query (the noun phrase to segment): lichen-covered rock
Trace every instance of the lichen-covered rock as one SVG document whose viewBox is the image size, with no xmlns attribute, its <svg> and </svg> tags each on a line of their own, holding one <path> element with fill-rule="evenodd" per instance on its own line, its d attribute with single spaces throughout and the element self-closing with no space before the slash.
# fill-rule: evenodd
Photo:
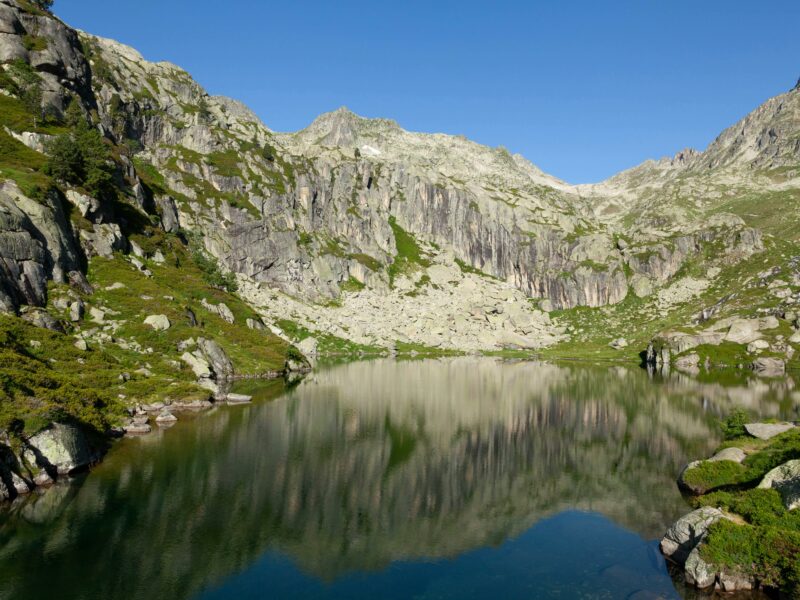
<svg viewBox="0 0 800 600">
<path fill-rule="evenodd" d="M 715 584 L 717 577 L 717 569 L 705 561 L 700 555 L 699 547 L 695 547 L 690 553 L 685 562 L 685 578 L 687 583 L 702 589 L 707 589 Z"/>
<path fill-rule="evenodd" d="M 795 459 L 787 462 L 773 469 L 766 474 L 758 486 L 759 488 L 776 489 L 780 494 L 785 506 L 789 511 L 800 507 L 800 459 Z"/>
<path fill-rule="evenodd" d="M 28 464 L 33 465 L 45 471 L 52 477 L 69 474 L 79 469 L 87 467 L 92 462 L 93 456 L 85 435 L 81 429 L 72 425 L 62 424 L 52 424 L 52 425 L 28 439 L 25 445 L 24 457 Z"/>
<path fill-rule="evenodd" d="M 668 529 L 660 544 L 661 551 L 667 557 L 679 564 L 683 564 L 689 555 L 702 540 L 710 526 L 724 516 L 721 510 L 710 507 L 702 507 L 682 517 Z"/>
</svg>

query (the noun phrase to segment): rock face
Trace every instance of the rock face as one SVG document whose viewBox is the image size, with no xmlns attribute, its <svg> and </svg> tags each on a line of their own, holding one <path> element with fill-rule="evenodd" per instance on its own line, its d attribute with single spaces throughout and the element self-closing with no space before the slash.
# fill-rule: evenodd
<svg viewBox="0 0 800 600">
<path fill-rule="evenodd" d="M 789 461 L 767 473 L 759 485 L 758 488 L 774 489 L 778 490 L 787 509 L 792 510 L 800 507 L 800 459 Z"/>
<path fill-rule="evenodd" d="M 126 153 L 116 159 L 116 184 L 135 212 L 171 233 L 188 236 L 228 274 L 238 277 L 243 296 L 275 321 L 289 315 L 302 326 L 389 349 L 399 342 L 468 350 L 538 349 L 566 339 L 566 329 L 543 314 L 552 310 L 620 304 L 631 292 L 661 316 L 714 290 L 714 275 L 765 250 L 764 235 L 739 215 L 721 211 L 718 200 L 728 193 L 744 196 L 765 189 L 778 194 L 794 183 L 758 180 L 758 172 L 797 165 L 798 89 L 777 97 L 722 134 L 705 152 L 685 151 L 671 159 L 650 161 L 599 184 L 575 187 L 546 174 L 521 156 L 452 136 L 408 132 L 391 120 L 362 118 L 343 108 L 320 116 L 304 130 L 289 134 L 272 133 L 250 110 L 232 99 L 209 96 L 186 72 L 172 64 L 147 62 L 137 51 L 113 41 L 76 32 L 47 13 L 35 13 L 16 0 L 0 0 L 0 64 L 20 60 L 30 65 L 42 80 L 43 110 L 59 115 L 73 97 L 112 144 L 137 146 L 135 162 Z M 124 220 L 110 207 L 79 190 L 47 193 L 40 201 L 26 197 L 14 183 L 0 185 L 0 310 L 17 311 L 22 304 L 44 305 L 48 281 L 73 282 L 85 258 L 143 251 L 124 236 Z M 650 360 L 662 364 L 686 349 L 707 343 L 759 341 L 763 327 L 743 320 L 724 330 L 693 336 L 681 331 L 651 348 Z M 45 146 L 37 132 L 13 131 L 14 138 L 38 152 Z M 702 256 L 710 256 L 706 276 L 682 274 Z M 61 209 L 62 200 L 80 214 L 81 226 L 73 229 Z M 512 312 L 479 303 L 481 298 L 503 301 L 511 289 Z M 764 356 L 753 367 L 760 373 L 773 372 L 778 365 Z M 217 304 L 217 314 L 230 324 L 236 319 L 226 304 Z M 621 351 L 626 347 L 616 333 L 605 340 Z M 44 48 L 31 48 L 31 35 L 46 38 Z M 705 320 L 720 308 L 716 305 L 702 311 Z M 167 260 L 156 251 L 153 261 Z"/>
</svg>

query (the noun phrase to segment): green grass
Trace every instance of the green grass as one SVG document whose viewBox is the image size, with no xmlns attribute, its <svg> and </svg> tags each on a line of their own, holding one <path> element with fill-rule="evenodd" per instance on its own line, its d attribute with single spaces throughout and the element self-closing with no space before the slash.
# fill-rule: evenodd
<svg viewBox="0 0 800 600">
<path fill-rule="evenodd" d="M 430 262 L 414 236 L 406 231 L 399 225 L 398 225 L 394 216 L 389 216 L 389 223 L 394 235 L 397 250 L 397 254 L 394 259 L 388 270 L 391 286 L 397 276 L 409 273 L 416 269 L 430 266 Z"/>
<path fill-rule="evenodd" d="M 800 430 L 795 429 L 784 433 L 772 439 L 769 444 L 747 456 L 742 464 L 729 461 L 704 461 L 684 474 L 684 481 L 702 494 L 721 488 L 756 485 L 767 472 L 791 459 L 800 458 Z"/>
<path fill-rule="evenodd" d="M 707 462 L 697 469 L 693 480 L 705 485 L 725 488 L 698 496 L 691 501 L 694 506 L 710 506 L 719 508 L 738 517 L 735 521 L 721 520 L 710 527 L 708 536 L 701 546 L 701 556 L 712 565 L 754 577 L 764 586 L 779 589 L 789 597 L 800 597 L 800 510 L 786 510 L 779 492 L 773 489 L 761 489 L 756 487 L 767 472 L 789 460 L 800 457 L 800 431 L 794 429 L 767 441 L 746 437 L 729 440 L 723 447 L 737 446 L 751 452 L 741 466 L 729 461 Z M 736 423 L 743 419 L 735 418 L 731 431 L 737 430 Z"/>
<path fill-rule="evenodd" d="M 320 356 L 327 357 L 377 356 L 387 354 L 383 347 L 360 344 L 324 332 L 314 332 L 296 322 L 289 319 L 281 319 L 276 323 L 295 344 L 307 338 L 314 337 L 318 343 L 318 352 Z"/>
</svg>

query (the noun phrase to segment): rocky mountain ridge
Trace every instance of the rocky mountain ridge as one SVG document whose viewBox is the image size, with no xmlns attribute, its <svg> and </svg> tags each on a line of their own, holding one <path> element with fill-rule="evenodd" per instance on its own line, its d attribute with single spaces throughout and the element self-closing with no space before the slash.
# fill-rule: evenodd
<svg viewBox="0 0 800 600">
<path fill-rule="evenodd" d="M 344 108 L 321 116 L 302 132 L 274 133 L 240 102 L 207 94 L 184 70 L 168 63 L 151 63 L 123 44 L 76 31 L 22 0 L 1 0 L 0 60 L 13 84 L 15 63 L 26 63 L 41 80 L 41 105 L 56 125 L 69 104 L 76 101 L 115 150 L 116 185 L 122 201 L 170 235 L 187 236 L 237 278 L 243 299 L 258 306 L 277 334 L 293 340 L 297 330 L 354 341 L 366 348 L 397 348 L 405 345 L 452 350 L 538 349 L 571 342 L 603 349 L 626 332 L 625 315 L 637 325 L 620 346 L 642 349 L 661 326 L 693 326 L 693 315 L 727 297 L 742 282 L 730 274 L 753 270 L 763 254 L 771 260 L 777 243 L 790 259 L 798 238 L 786 232 L 797 219 L 789 209 L 781 218 L 779 207 L 795 207 L 800 186 L 800 93 L 797 89 L 772 99 L 726 131 L 703 153 L 687 150 L 673 158 L 647 162 L 599 184 L 572 186 L 544 173 L 521 156 L 449 135 L 409 133 L 391 120 L 360 118 Z M 23 303 L 43 304 L 44 280 L 79 279 L 83 269 L 45 244 L 41 259 L 29 250 L 8 261 L 6 309 L 14 311 Z M 94 223 L 58 226 L 61 237 L 74 236 L 90 258 L 127 250 L 126 237 L 106 208 L 82 189 L 69 189 L 63 197 Z M 51 135 L 33 120 L 33 126 L 5 123 L 8 135 L 40 155 Z M 791 280 L 782 307 L 798 299 Z M 3 172 L 4 177 L 26 183 L 19 174 Z M 7 190 L 3 202 L 20 206 Z"/>
</svg>

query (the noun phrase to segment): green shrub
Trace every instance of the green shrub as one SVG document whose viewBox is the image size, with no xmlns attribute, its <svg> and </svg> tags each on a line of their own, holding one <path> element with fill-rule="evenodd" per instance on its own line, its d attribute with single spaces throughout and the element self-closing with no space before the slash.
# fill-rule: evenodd
<svg viewBox="0 0 800 600">
<path fill-rule="evenodd" d="M 113 191 L 113 166 L 110 149 L 100 132 L 87 122 L 76 102 L 73 102 L 68 109 L 66 117 L 71 130 L 67 133 L 55 137 L 48 145 L 46 149 L 49 159 L 45 169 L 47 173 L 61 182 L 85 187 L 89 192 L 105 196 L 111 195 Z"/>
<path fill-rule="evenodd" d="M 747 434 L 744 425 L 750 421 L 750 417 L 746 411 L 738 409 L 728 416 L 728 418 L 721 422 L 721 428 L 725 440 L 729 440 L 744 436 Z"/>
</svg>

